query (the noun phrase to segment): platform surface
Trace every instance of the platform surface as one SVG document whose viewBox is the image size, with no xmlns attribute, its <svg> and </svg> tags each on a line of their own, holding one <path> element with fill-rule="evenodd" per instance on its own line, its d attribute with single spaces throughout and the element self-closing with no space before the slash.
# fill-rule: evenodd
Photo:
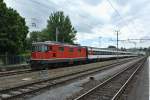
<svg viewBox="0 0 150 100">
<path fill-rule="evenodd" d="M 140 77 L 138 75 L 137 83 L 136 81 L 135 85 L 132 90 L 129 94 L 127 100 L 150 100 L 150 95 L 149 91 L 150 89 L 149 84 L 150 76 L 149 72 L 150 74 L 150 57 L 149 57 L 146 62 L 144 68 L 141 72 Z"/>
</svg>

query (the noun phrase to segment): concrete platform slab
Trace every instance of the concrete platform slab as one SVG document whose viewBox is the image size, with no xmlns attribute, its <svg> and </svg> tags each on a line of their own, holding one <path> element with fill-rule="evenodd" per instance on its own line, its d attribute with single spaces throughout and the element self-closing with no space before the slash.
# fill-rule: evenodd
<svg viewBox="0 0 150 100">
<path fill-rule="evenodd" d="M 149 76 L 150 68 L 150 57 L 149 57 L 146 62 L 143 69 L 138 77 L 137 81 L 136 82 L 134 85 L 133 89 L 132 89 L 127 98 L 127 100 L 149 100 L 149 94 L 150 96 L 149 89 L 150 88 L 149 85 L 150 76 L 149 78 L 150 74 Z"/>
</svg>

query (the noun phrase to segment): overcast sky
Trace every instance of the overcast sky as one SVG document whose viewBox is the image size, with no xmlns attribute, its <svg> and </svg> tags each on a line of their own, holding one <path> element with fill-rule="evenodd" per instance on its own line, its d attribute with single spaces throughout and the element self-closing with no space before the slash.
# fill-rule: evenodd
<svg viewBox="0 0 150 100">
<path fill-rule="evenodd" d="M 114 41 L 116 38 L 115 30 L 120 30 L 119 37 L 120 40 L 133 39 L 148 38 L 146 39 L 150 38 L 150 28 L 149 30 L 150 24 L 150 0 L 4 0 L 9 8 L 10 7 L 11 7 L 17 10 L 20 14 L 22 16 L 26 18 L 27 25 L 30 27 L 30 31 L 36 30 L 40 30 L 46 27 L 48 17 L 52 12 L 57 11 L 64 11 L 65 15 L 69 15 L 71 21 L 75 28 L 78 32 L 76 38 L 77 38 L 76 42 L 80 43 L 81 45 L 90 46 L 97 46 L 101 45 L 101 47 L 106 47 L 109 45 L 116 45 L 116 42 Z M 127 42 L 119 42 L 119 47 L 135 47 L 135 45 L 126 41 Z M 141 41 L 141 43 L 137 43 L 137 47 L 141 46 L 145 47 L 150 46 L 150 41 Z M 32 27 L 32 23 L 36 23 L 36 27 Z M 100 40 L 99 37 L 103 37 Z"/>
</svg>

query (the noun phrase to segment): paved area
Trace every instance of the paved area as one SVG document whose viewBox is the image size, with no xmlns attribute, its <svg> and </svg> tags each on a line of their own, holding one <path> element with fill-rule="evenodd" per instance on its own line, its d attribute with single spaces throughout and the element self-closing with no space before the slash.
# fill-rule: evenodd
<svg viewBox="0 0 150 100">
<path fill-rule="evenodd" d="M 147 62 L 145 64 L 144 68 L 141 73 L 139 78 L 139 75 L 138 78 L 131 92 L 130 94 L 129 92 L 129 95 L 127 99 L 128 100 L 149 100 L 149 94 L 150 96 L 149 90 L 150 86 L 149 88 L 149 82 L 150 76 L 149 78 L 150 74 L 149 76 L 150 68 L 150 56 L 147 60 Z"/>
</svg>

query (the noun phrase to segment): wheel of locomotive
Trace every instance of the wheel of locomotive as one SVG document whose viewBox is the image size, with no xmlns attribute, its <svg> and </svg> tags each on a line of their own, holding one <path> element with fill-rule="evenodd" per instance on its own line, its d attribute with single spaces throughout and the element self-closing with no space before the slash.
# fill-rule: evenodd
<svg viewBox="0 0 150 100">
<path fill-rule="evenodd" d="M 37 65 L 33 64 L 30 64 L 31 69 L 33 70 L 37 70 L 37 66 L 36 68 Z"/>
<path fill-rule="evenodd" d="M 40 70 L 44 68 L 42 65 L 35 62 L 31 62 L 31 64 L 30 65 L 32 70 Z"/>
</svg>

